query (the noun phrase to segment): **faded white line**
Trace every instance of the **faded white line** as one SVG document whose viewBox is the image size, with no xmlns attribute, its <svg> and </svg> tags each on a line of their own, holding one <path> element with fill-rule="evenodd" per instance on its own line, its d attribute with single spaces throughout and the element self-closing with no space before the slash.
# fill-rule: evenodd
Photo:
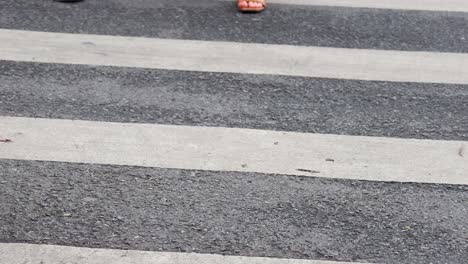
<svg viewBox="0 0 468 264">
<path fill-rule="evenodd" d="M 82 264 L 103 264 L 107 263 L 118 264 L 349 264 L 351 263 L 328 261 L 288 259 L 284 259 L 257 257 L 227 256 L 212 254 L 180 253 L 139 251 L 131 250 L 99 249 L 84 248 L 64 246 L 21 244 L 14 244 L 0 243 L 0 263 L 11 264 L 36 264 L 40 263 L 49 264 L 61 264 L 65 263 Z"/>
<path fill-rule="evenodd" d="M 468 12 L 468 1 L 464 0 L 267 0 L 268 3 L 273 3 L 295 5 L 318 6 L 338 6 L 342 7 L 365 8 L 392 9 L 411 10 L 443 11 L 462 12 Z M 228 0 L 221 0 L 226 1 Z"/>
<path fill-rule="evenodd" d="M 183 126 L 100 122 L 26 118 L 18 117 L 0 117 L 0 137 L 11 139 L 10 143 L 0 143 L 0 158 L 9 159 L 126 165 L 220 171 L 235 171 L 310 176 L 378 181 L 418 182 L 431 183 L 468 184 L 468 157 L 459 154 L 467 142 L 459 141 L 442 141 L 316 134 L 232 128 Z"/>
<path fill-rule="evenodd" d="M 454 53 L 420 52 L 334 48 L 227 42 L 160 39 L 114 36 L 36 32 L 0 29 L 0 60 L 52 63 L 81 64 L 151 68 L 196 71 L 284 75 L 348 79 L 434 83 L 449 83 L 468 84 L 468 54 Z"/>
</svg>

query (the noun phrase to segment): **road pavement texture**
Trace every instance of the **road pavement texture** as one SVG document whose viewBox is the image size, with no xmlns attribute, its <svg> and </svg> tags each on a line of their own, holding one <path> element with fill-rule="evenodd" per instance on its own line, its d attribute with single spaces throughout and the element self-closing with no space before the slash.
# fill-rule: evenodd
<svg viewBox="0 0 468 264">
<path fill-rule="evenodd" d="M 468 263 L 468 83 L 464 77 L 468 64 L 468 7 L 464 1 L 420 0 L 421 5 L 395 0 L 381 5 L 365 0 L 346 1 L 330 0 L 326 7 L 321 0 L 272 0 L 267 11 L 260 14 L 239 14 L 231 1 L 213 0 L 92 0 L 71 4 L 42 0 L 3 0 L 0 4 L 0 264 L 187 263 L 328 264 L 373 263 Z M 170 128 L 171 136 L 154 136 Z M 264 51 L 255 58 L 251 50 Z M 304 139 L 304 143 L 287 140 Z"/>
</svg>

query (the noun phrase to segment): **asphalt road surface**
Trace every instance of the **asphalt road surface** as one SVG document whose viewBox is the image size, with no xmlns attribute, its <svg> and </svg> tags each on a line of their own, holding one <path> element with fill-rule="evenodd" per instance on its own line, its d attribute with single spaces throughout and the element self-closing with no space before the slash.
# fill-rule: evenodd
<svg viewBox="0 0 468 264">
<path fill-rule="evenodd" d="M 234 2 L 215 0 L 88 0 L 78 3 L 61 3 L 50 0 L 1 0 L 0 5 L 0 264 L 191 263 L 325 264 L 342 263 L 401 263 L 468 264 L 468 84 L 462 75 L 468 70 L 468 4 L 458 0 L 444 9 L 443 0 L 420 0 L 420 6 L 395 0 L 391 8 L 378 8 L 365 0 L 355 0 L 365 6 L 356 7 L 344 1 L 331 0 L 326 7 L 315 0 L 276 0 L 261 14 L 238 14 Z M 57 124 L 57 120 L 80 120 L 67 136 L 55 125 L 39 128 L 34 118 L 39 118 L 42 124 Z M 137 140 L 148 143 L 140 149 L 144 159 L 137 163 L 125 162 L 131 153 L 125 151 Z M 171 138 L 151 136 L 167 126 L 177 126 L 181 132 Z M 310 138 L 297 152 L 282 139 Z M 409 82 L 389 81 L 405 74 L 404 67 L 417 73 Z M 257 58 L 284 58 L 270 63 L 255 58 L 251 50 L 268 50 Z M 262 140 L 245 140 L 244 133 L 261 135 Z M 174 41 L 177 45 L 160 46 L 156 40 Z M 233 55 L 235 50 L 255 60 L 243 63 L 246 57 Z M 331 134 L 329 148 L 319 141 Z M 273 171 L 265 166 L 272 160 L 278 161 Z M 416 155 L 407 146 L 423 146 Z M 288 174 L 288 166 L 305 165 Z M 93 137 L 93 127 L 99 128 L 100 137 Z M 89 34 L 108 36 L 104 42 Z M 167 54 L 153 55 L 158 49 L 168 50 Z M 341 61 L 330 55 L 347 54 Z M 367 142 L 382 142 L 384 149 Z M 18 120 L 22 125 L 13 126 L 9 120 Z M 199 133 L 209 135 L 216 146 Z M 304 54 L 303 61 L 291 54 Z M 30 39 L 30 31 L 41 33 Z M 316 68 L 315 59 L 325 62 Z M 247 161 L 232 165 L 244 156 Z M 104 146 L 97 150 L 92 145 Z"/>
</svg>

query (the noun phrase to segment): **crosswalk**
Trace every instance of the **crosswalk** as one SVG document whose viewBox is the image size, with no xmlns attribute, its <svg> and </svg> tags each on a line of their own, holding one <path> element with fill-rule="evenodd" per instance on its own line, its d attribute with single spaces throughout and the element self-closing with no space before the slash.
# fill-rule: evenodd
<svg viewBox="0 0 468 264">
<path fill-rule="evenodd" d="M 0 263 L 123 263 L 240 263 L 283 264 L 406 263 L 468 263 L 468 209 L 468 63 L 467 46 L 468 6 L 466 1 L 415 0 L 411 1 L 389 0 L 270 0 L 269 10 L 256 16 L 238 14 L 231 1 L 148 0 L 140 1 L 86 1 L 72 6 L 45 1 L 8 0 L 0 4 L 0 125 Z M 218 17 L 207 21 L 214 11 Z"/>
<path fill-rule="evenodd" d="M 200 127 L 97 122 L 85 121 L 0 117 L 0 121 L 5 125 L 4 135 L 14 142 L 3 147 L 0 153 L 0 158 L 23 160 L 39 160 L 63 162 L 88 163 L 157 167 L 197 170 L 228 171 L 242 171 L 290 175 L 298 175 L 381 181 L 415 182 L 458 184 L 468 184 L 466 173 L 468 166 L 465 157 L 465 141 L 439 141 L 327 135 L 230 128 Z"/>
<path fill-rule="evenodd" d="M 372 8 L 393 9 L 412 10 L 435 11 L 468 12 L 468 5 L 466 1 L 460 0 L 450 0 L 446 1 L 434 0 L 416 0 L 412 1 L 398 0 L 383 0 L 379 1 L 365 0 L 271 0 L 270 3 L 297 5 L 331 6 L 362 8 Z M 224 1 L 228 0 L 221 0 Z"/>
<path fill-rule="evenodd" d="M 1 30 L 0 34 L 3 52 L 0 56 L 1 60 L 34 62 L 80 64 L 91 65 L 133 67 L 190 71 L 223 72 L 257 74 L 266 74 L 344 79 L 438 83 L 468 84 L 468 54 L 368 50 L 360 49 L 349 49 L 263 44 L 252 44 L 229 42 L 217 42 L 119 37 L 113 36 L 98 36 L 77 34 L 49 33 L 7 30 Z M 36 44 L 31 46 L 31 42 Z"/>
<path fill-rule="evenodd" d="M 83 248 L 78 248 L 58 246 L 40 245 L 4 244 L 0 251 L 5 258 L 5 262 L 12 264 L 33 263 L 43 262 L 52 264 L 65 263 L 80 263 L 95 264 L 106 263 L 125 264 L 129 263 L 150 264 L 161 264 L 174 263 L 181 264 L 185 263 L 202 264 L 215 264 L 219 263 L 234 264 L 250 263 L 255 264 L 347 264 L 343 262 L 304 260 L 287 260 L 266 258 L 214 255 L 189 253 L 151 252 L 120 250 L 110 250 Z"/>
</svg>

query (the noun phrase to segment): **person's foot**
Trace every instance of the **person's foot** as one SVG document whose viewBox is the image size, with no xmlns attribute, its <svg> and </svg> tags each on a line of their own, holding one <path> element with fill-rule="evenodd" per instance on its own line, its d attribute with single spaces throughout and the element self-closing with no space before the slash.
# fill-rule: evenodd
<svg viewBox="0 0 468 264">
<path fill-rule="evenodd" d="M 265 0 L 239 0 L 237 1 L 238 9 L 241 11 L 250 11 L 259 12 L 265 9 L 266 5 L 266 4 Z"/>
<path fill-rule="evenodd" d="M 240 1 L 238 5 L 241 8 L 261 8 L 263 7 L 262 3 L 258 2 L 250 1 Z"/>
</svg>

